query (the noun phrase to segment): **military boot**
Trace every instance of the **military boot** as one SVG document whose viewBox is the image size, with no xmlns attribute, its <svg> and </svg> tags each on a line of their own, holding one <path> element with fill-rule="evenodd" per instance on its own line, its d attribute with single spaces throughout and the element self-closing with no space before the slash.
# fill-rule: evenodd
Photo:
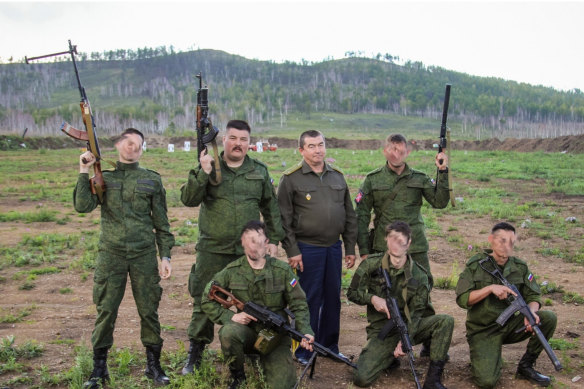
<svg viewBox="0 0 584 389">
<path fill-rule="evenodd" d="M 542 374 L 536 371 L 533 367 L 539 355 L 527 352 L 523 356 L 519 362 L 516 374 L 517 378 L 527 379 L 532 383 L 539 386 L 546 387 L 551 384 L 551 380 L 549 377 Z"/>
<path fill-rule="evenodd" d="M 424 382 L 423 389 L 447 389 L 441 382 L 442 375 L 444 369 L 445 361 L 432 361 L 431 359 L 429 366 L 427 374 Z"/>
<path fill-rule="evenodd" d="M 246 381 L 246 377 L 245 373 L 243 369 L 234 369 L 230 368 L 231 375 L 233 380 L 228 389 L 237 389 Z"/>
<path fill-rule="evenodd" d="M 94 349 L 94 354 L 93 359 L 94 363 L 93 370 L 88 381 L 83 384 L 83 389 L 96 389 L 105 386 L 106 382 L 109 381 L 109 375 L 107 365 L 107 359 L 108 347 L 102 348 Z"/>
<path fill-rule="evenodd" d="M 186 361 L 185 365 L 182 370 L 182 375 L 186 375 L 192 373 L 193 373 L 194 369 L 199 368 L 201 364 L 202 359 L 202 355 L 205 347 L 205 344 L 201 342 L 198 342 L 190 338 L 190 344 L 187 361 Z"/>
<path fill-rule="evenodd" d="M 162 345 L 155 346 L 146 346 L 147 366 L 145 372 L 146 376 L 154 381 L 155 385 L 159 386 L 168 385 L 170 384 L 170 379 L 167 377 L 160 364 L 160 357 L 161 353 Z"/>
</svg>

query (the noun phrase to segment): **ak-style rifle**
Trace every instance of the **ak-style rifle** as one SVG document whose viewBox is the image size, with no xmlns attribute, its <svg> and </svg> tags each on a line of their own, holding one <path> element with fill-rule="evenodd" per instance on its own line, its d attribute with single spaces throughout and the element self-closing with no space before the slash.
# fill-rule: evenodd
<svg viewBox="0 0 584 389">
<path fill-rule="evenodd" d="M 438 142 L 439 153 L 449 149 L 447 147 L 450 142 L 450 131 L 447 126 L 447 122 L 449 103 L 450 98 L 451 84 L 446 85 L 445 93 L 442 118 L 440 131 L 439 144 Z M 452 206 L 455 207 L 455 197 L 452 188 L 452 177 L 449 168 L 448 170 L 448 184 L 450 196 L 450 201 Z M 442 159 L 438 161 L 441 165 L 443 161 Z M 450 154 L 448 151 L 448 156 L 450 159 Z"/>
<path fill-rule="evenodd" d="M 197 158 L 199 162 L 203 151 L 208 149 L 207 148 L 208 143 L 212 145 L 214 153 L 214 162 L 215 178 L 209 179 L 213 185 L 217 185 L 221 183 L 221 169 L 218 156 L 219 155 L 216 140 L 219 130 L 212 123 L 208 116 L 209 107 L 208 102 L 208 86 L 203 87 L 202 78 L 202 73 L 200 72 L 196 76 L 199 81 L 199 87 L 197 93 L 196 122 L 197 144 Z"/>
<path fill-rule="evenodd" d="M 62 52 L 33 57 L 29 58 L 25 57 L 25 61 L 27 64 L 31 61 L 44 58 L 62 55 L 66 54 L 70 54 L 74 68 L 80 94 L 81 98 L 80 103 L 81 113 L 83 121 L 85 127 L 85 131 L 78 130 L 65 121 L 61 124 L 61 130 L 70 137 L 87 142 L 87 149 L 95 156 L 96 160 L 94 167 L 94 175 L 90 180 L 92 193 L 96 194 L 100 203 L 103 201 L 103 196 L 106 190 L 106 186 L 101 169 L 101 154 L 99 146 L 95 123 L 90 104 L 84 88 L 81 83 L 75 57 L 77 53 L 77 46 L 72 44 L 69 39 L 69 50 Z M 114 167 L 116 165 L 111 163 Z M 85 159 L 83 162 L 86 163 Z"/>
</svg>

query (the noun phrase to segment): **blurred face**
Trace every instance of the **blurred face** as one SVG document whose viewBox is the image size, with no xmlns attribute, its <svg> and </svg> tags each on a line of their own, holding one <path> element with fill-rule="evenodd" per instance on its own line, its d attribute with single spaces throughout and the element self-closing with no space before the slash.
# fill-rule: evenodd
<svg viewBox="0 0 584 389">
<path fill-rule="evenodd" d="M 227 162 L 236 163 L 242 162 L 246 155 L 249 147 L 250 138 L 250 134 L 245 130 L 240 130 L 233 128 L 228 128 L 226 134 L 223 138 L 224 150 L 224 157 Z"/>
<path fill-rule="evenodd" d="M 122 139 L 117 142 L 115 146 L 118 152 L 119 156 L 119 161 L 125 163 L 133 163 L 138 161 L 142 154 L 142 138 L 137 134 L 126 134 Z"/>
<path fill-rule="evenodd" d="M 387 235 L 386 239 L 388 254 L 392 257 L 400 258 L 406 255 L 411 243 L 411 239 L 409 239 L 403 234 L 399 232 L 395 231 L 391 231 L 389 235 Z"/>
<path fill-rule="evenodd" d="M 267 252 L 268 239 L 262 231 L 248 230 L 243 234 L 241 238 L 242 246 L 246 255 L 248 259 L 254 262 L 264 259 Z"/>
<path fill-rule="evenodd" d="M 299 148 L 300 153 L 309 166 L 321 166 L 324 164 L 324 160 L 326 153 L 326 149 L 324 140 L 322 136 L 316 137 L 304 137 L 304 144 L 302 148 Z"/>
<path fill-rule="evenodd" d="M 395 143 L 391 142 L 384 148 L 383 152 L 390 167 L 395 168 L 400 168 L 405 165 L 405 160 L 410 153 L 408 149 L 406 144 L 402 143 Z"/>
<path fill-rule="evenodd" d="M 489 235 L 488 240 L 490 244 L 493 251 L 493 256 L 499 264 L 503 265 L 513 253 L 514 247 L 516 240 L 516 234 L 512 231 L 502 230 L 498 230 L 493 233 Z"/>
</svg>

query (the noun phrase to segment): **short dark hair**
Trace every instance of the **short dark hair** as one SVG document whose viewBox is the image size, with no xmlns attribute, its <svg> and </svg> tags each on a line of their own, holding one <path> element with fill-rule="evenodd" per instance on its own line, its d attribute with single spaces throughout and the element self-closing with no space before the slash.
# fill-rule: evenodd
<svg viewBox="0 0 584 389">
<path fill-rule="evenodd" d="M 516 233 L 516 231 L 514 227 L 510 224 L 506 222 L 501 222 L 494 225 L 491 231 L 492 234 L 499 230 L 511 231 L 514 233 Z"/>
<path fill-rule="evenodd" d="M 142 140 L 142 145 L 144 142 L 144 135 L 138 130 L 134 128 L 127 128 L 122 132 L 118 138 L 116 138 L 114 143 L 116 144 L 120 141 L 124 139 L 128 134 L 135 134 L 140 136 Z"/>
<path fill-rule="evenodd" d="M 231 128 L 239 130 L 244 130 L 248 132 L 249 133 L 251 133 L 251 129 L 249 125 L 246 121 L 240 120 L 231 120 L 227 123 L 226 128 L 227 131 Z"/>
<path fill-rule="evenodd" d="M 412 231 L 408 223 L 401 221 L 396 221 L 386 226 L 385 233 L 386 238 L 392 231 L 398 232 L 402 234 L 407 237 L 408 240 L 410 240 Z"/>
<path fill-rule="evenodd" d="M 407 141 L 404 135 L 400 134 L 390 134 L 386 139 L 386 145 L 390 144 L 391 143 L 402 143 L 407 145 Z"/>
<path fill-rule="evenodd" d="M 322 136 L 324 142 L 325 138 L 325 137 L 320 131 L 314 130 L 309 130 L 304 132 L 300 135 L 298 143 L 299 147 L 299 148 L 303 148 L 305 142 L 305 138 L 308 137 L 315 138 L 321 136 Z"/>
<path fill-rule="evenodd" d="M 266 224 L 261 221 L 257 220 L 251 220 L 246 223 L 242 229 L 241 232 L 240 236 L 243 236 L 245 232 L 250 231 L 264 232 L 262 233 L 266 236 L 267 236 L 266 229 Z"/>
</svg>

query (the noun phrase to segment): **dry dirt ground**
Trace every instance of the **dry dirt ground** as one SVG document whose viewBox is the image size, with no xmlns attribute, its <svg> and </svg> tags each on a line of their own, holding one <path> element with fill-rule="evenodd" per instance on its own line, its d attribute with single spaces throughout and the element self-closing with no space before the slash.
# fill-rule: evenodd
<svg viewBox="0 0 584 389">
<path fill-rule="evenodd" d="M 25 321 L 17 323 L 0 323 L 0 338 L 15 335 L 17 345 L 32 338 L 45 345 L 45 353 L 32 361 L 38 366 L 45 365 L 53 373 L 66 370 L 74 364 L 73 346 L 54 342 L 60 339 L 72 339 L 78 344 L 89 346 L 95 315 L 91 294 L 92 284 L 91 275 L 87 281 L 81 281 L 79 272 L 68 270 L 66 264 L 60 273 L 40 276 L 33 290 L 18 290 L 22 282 L 11 278 L 21 268 L 7 267 L 0 272 L 4 280 L 0 285 L 0 309 L 4 312 L 16 312 L 31 306 L 35 307 Z M 178 350 L 178 341 L 187 342 L 186 333 L 192 307 L 187 288 L 188 275 L 194 259 L 194 244 L 173 248 L 173 277 L 162 283 L 164 290 L 159 312 L 162 324 L 176 329 L 162 331 L 166 350 Z M 460 235 L 467 242 L 484 243 L 493 220 L 486 218 L 466 218 L 444 216 L 438 218 L 442 236 L 429 236 L 431 266 L 435 278 L 450 276 L 455 264 L 460 272 L 469 256 L 466 246 L 461 248 L 448 241 L 449 236 Z M 584 388 L 584 379 L 572 383 L 573 377 L 584 376 L 584 345 L 581 339 L 573 339 L 571 334 L 584 335 L 584 312 L 582 306 L 562 303 L 560 297 L 552 296 L 553 305 L 549 308 L 558 314 L 559 322 L 555 337 L 578 343 L 576 349 L 556 352 L 569 369 L 556 373 L 544 352 L 538 361 L 538 368 L 544 373 L 553 375 L 557 382 L 555 387 Z M 447 313 L 455 317 L 455 329 L 450 351 L 451 360 L 446 366 L 444 382 L 447 387 L 456 389 L 473 388 L 469 370 L 469 356 L 464 327 L 465 312 L 456 305 L 454 291 L 434 289 L 431 294 L 437 313 Z M 520 230 L 517 255 L 526 260 L 535 274 L 548 281 L 563 286 L 565 290 L 584 295 L 584 267 L 568 263 L 557 257 L 544 257 L 535 250 L 541 246 L 541 239 L 531 235 L 528 230 Z M 364 307 L 346 303 L 346 297 L 342 296 L 344 303 L 342 307 L 340 349 L 345 355 L 357 357 L 366 340 L 365 329 Z M 142 350 L 139 338 L 139 320 L 130 288 L 126 289 L 114 335 L 116 348 L 128 347 L 136 351 Z M 0 241 L 7 246 L 15 245 L 26 234 L 79 232 L 76 223 L 67 224 L 7 222 L 0 224 Z M 307 381 L 307 387 L 321 389 L 351 386 L 351 369 L 345 365 L 319 358 L 314 379 Z M 499 388 L 525 389 L 533 387 L 526 381 L 514 379 L 514 372 L 525 347 L 524 342 L 517 345 L 508 345 L 503 348 L 504 366 Z M 372 387 L 378 387 L 414 388 L 407 363 L 403 363 L 398 371 L 383 375 Z M 584 220 L 584 196 L 555 196 L 554 201 L 561 205 L 563 217 L 574 216 L 579 220 Z M 197 209 L 178 207 L 169 209 L 173 227 L 178 227 L 188 218 L 193 218 Z M 15 201 L 0 203 L 0 212 L 4 213 L 13 210 L 23 212 L 34 206 Z M 428 363 L 428 359 L 418 359 L 417 368 L 422 384 Z M 98 218 L 98 211 L 85 218 L 84 225 L 91 229 L 99 229 L 91 220 Z M 553 245 L 581 245 L 582 229 L 577 234 L 581 241 L 551 241 Z M 72 210 L 57 204 L 50 204 L 51 208 L 67 213 Z M 537 195 L 527 186 L 522 191 L 528 197 Z M 5 373 L 0 378 L 0 386 L 13 376 Z M 66 287 L 74 291 L 70 294 L 60 294 L 59 290 Z M 220 349 L 216 339 L 210 346 L 214 349 Z M 285 259 L 284 251 L 280 248 L 279 259 Z M 415 350 L 418 355 L 421 346 L 416 346 Z"/>
</svg>

